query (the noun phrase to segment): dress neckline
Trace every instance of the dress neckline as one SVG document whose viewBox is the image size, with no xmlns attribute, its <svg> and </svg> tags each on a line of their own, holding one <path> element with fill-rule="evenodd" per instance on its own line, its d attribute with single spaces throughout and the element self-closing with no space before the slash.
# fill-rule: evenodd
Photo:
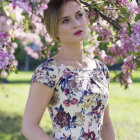
<svg viewBox="0 0 140 140">
<path fill-rule="evenodd" d="M 61 66 L 66 67 L 64 68 L 68 68 L 74 70 L 81 71 L 90 70 L 88 71 L 93 70 L 97 70 L 98 68 L 98 64 L 96 63 L 98 63 L 96 59 L 94 59 L 96 64 L 96 68 L 87 67 L 85 68 L 77 68 L 73 66 L 69 65 L 66 65 L 58 61 L 52 57 L 49 59 L 51 59 L 55 62 Z"/>
</svg>

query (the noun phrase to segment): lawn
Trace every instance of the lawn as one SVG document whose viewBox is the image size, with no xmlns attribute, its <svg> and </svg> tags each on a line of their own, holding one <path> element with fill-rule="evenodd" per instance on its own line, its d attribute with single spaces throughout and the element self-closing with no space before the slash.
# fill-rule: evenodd
<svg viewBox="0 0 140 140">
<path fill-rule="evenodd" d="M 140 140 L 140 109 L 139 111 L 140 105 L 140 72 L 136 72 L 133 74 L 134 82 L 129 89 L 125 91 L 120 85 L 119 83 L 113 82 L 113 80 L 111 80 L 110 87 L 110 100 L 109 104 L 110 108 L 110 114 L 113 124 L 115 132 L 116 138 L 116 140 Z M 31 77 L 33 73 L 34 72 L 19 72 L 19 74 L 11 73 L 8 78 L 9 83 L 0 85 L 0 140 L 25 140 L 24 136 L 20 133 L 21 128 L 21 124 L 22 118 L 24 111 L 25 106 L 28 95 L 30 84 Z M 41 121 L 40 125 L 50 136 L 51 138 L 52 134 L 51 128 L 52 128 L 49 116 L 47 109 Z M 110 72 L 111 77 L 113 77 L 113 72 Z"/>
</svg>

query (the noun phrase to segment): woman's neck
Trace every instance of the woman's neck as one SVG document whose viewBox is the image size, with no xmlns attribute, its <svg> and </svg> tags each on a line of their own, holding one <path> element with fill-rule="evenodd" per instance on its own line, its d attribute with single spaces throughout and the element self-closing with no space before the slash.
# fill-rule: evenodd
<svg viewBox="0 0 140 140">
<path fill-rule="evenodd" d="M 64 60 L 71 61 L 77 61 L 82 62 L 85 57 L 83 50 L 83 45 L 81 46 L 62 46 L 61 51 L 60 49 L 57 55 Z"/>
</svg>

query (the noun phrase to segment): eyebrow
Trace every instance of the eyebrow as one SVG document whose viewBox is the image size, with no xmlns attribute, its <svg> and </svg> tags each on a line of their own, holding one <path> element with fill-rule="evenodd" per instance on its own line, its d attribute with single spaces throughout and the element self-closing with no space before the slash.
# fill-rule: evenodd
<svg viewBox="0 0 140 140">
<path fill-rule="evenodd" d="M 63 17 L 59 20 L 61 21 L 63 19 L 68 18 L 68 16 L 64 16 L 66 17 Z M 77 14 L 81 12 L 80 10 L 75 13 L 76 14 Z"/>
</svg>

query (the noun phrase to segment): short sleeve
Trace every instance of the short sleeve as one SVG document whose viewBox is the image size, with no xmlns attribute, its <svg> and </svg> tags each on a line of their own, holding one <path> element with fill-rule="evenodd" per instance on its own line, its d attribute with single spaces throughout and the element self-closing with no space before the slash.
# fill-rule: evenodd
<svg viewBox="0 0 140 140">
<path fill-rule="evenodd" d="M 110 78 L 109 70 L 107 66 L 103 63 L 103 72 L 108 82 L 109 83 L 111 79 Z"/>
<path fill-rule="evenodd" d="M 101 61 L 99 59 L 95 59 L 99 68 L 103 73 L 109 85 L 111 79 L 110 76 L 108 67 L 105 65 L 107 64 L 105 64 Z"/>
<path fill-rule="evenodd" d="M 35 82 L 38 82 L 46 85 L 54 89 L 56 85 L 57 81 L 57 72 L 56 68 L 45 65 L 41 64 L 43 65 L 39 65 L 35 70 L 34 74 L 32 75 L 31 84 Z"/>
</svg>

